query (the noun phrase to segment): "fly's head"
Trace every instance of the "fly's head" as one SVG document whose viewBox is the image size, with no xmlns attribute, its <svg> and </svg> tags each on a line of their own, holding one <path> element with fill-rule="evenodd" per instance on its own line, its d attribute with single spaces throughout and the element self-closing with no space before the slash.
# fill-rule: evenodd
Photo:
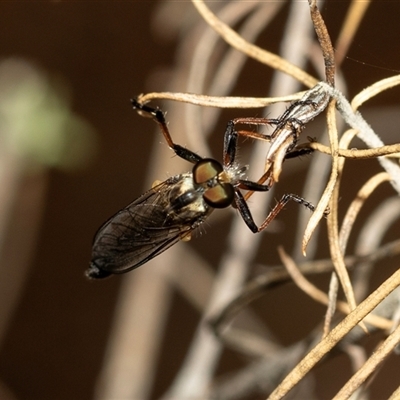
<svg viewBox="0 0 400 400">
<path fill-rule="evenodd" d="M 193 179 L 194 183 L 197 187 L 202 188 L 203 194 L 203 198 L 207 205 L 213 208 L 224 208 L 228 207 L 233 203 L 235 190 L 232 181 L 230 174 L 225 171 L 221 163 L 213 159 L 204 158 L 193 167 Z"/>
</svg>

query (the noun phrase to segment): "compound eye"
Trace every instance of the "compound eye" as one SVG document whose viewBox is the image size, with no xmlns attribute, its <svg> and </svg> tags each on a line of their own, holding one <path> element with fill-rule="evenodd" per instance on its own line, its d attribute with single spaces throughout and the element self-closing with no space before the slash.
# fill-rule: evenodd
<svg viewBox="0 0 400 400">
<path fill-rule="evenodd" d="M 205 183 L 219 175 L 223 171 L 223 167 L 218 161 L 211 159 L 203 159 L 194 166 L 193 171 L 193 178 L 195 183 L 200 184 Z"/>
<path fill-rule="evenodd" d="M 223 183 L 215 186 L 209 189 L 204 192 L 203 197 L 206 203 L 210 206 L 214 208 L 224 208 L 229 207 L 232 203 L 234 199 L 234 189 L 232 185 L 228 183 Z"/>
</svg>

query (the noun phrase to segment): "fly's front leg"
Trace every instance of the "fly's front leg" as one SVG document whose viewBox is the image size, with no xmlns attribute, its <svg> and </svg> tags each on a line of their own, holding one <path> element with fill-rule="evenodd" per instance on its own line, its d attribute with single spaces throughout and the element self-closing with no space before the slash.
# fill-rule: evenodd
<svg viewBox="0 0 400 400">
<path fill-rule="evenodd" d="M 265 141 L 270 141 L 272 136 L 263 134 L 257 132 L 253 132 L 245 130 L 236 130 L 234 126 L 238 124 L 253 125 L 277 125 L 280 120 L 263 118 L 247 117 L 242 118 L 237 118 L 229 121 L 226 128 L 224 135 L 224 142 L 223 155 L 224 165 L 228 167 L 232 165 L 235 161 L 238 137 L 239 135 L 242 136 Z"/>
<path fill-rule="evenodd" d="M 260 184 L 256 182 L 245 180 L 240 180 L 238 186 L 237 184 L 237 190 L 235 187 L 235 201 L 234 206 L 239 212 L 242 218 L 246 224 L 253 233 L 257 233 L 259 230 L 253 218 L 247 203 L 241 192 L 238 189 L 242 189 L 251 191 L 251 193 L 256 192 L 267 191 L 271 189 L 271 185 L 267 184 L 267 185 Z"/>
<path fill-rule="evenodd" d="M 144 104 L 139 103 L 136 99 L 131 99 L 132 107 L 141 115 L 148 116 L 152 118 L 158 125 L 168 145 L 175 153 L 179 157 L 194 164 L 203 159 L 202 157 L 180 145 L 176 144 L 172 139 L 166 122 L 164 113 L 161 109 L 157 108 L 153 108 L 148 106 Z"/>
<path fill-rule="evenodd" d="M 239 212 L 242 218 L 248 227 L 253 233 L 257 233 L 258 231 L 258 227 L 255 222 L 253 218 L 249 208 L 243 196 L 239 190 L 235 190 L 235 207 Z"/>
<path fill-rule="evenodd" d="M 288 152 L 285 156 L 285 160 L 293 158 L 300 157 L 306 155 L 308 155 L 314 152 L 314 149 L 310 147 L 299 147 L 295 146 L 293 149 Z"/>
</svg>

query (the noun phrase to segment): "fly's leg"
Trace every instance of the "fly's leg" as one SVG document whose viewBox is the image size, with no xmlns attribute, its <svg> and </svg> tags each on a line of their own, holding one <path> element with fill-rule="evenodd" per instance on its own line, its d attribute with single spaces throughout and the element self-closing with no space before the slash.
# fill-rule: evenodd
<svg viewBox="0 0 400 400">
<path fill-rule="evenodd" d="M 234 163 L 236 155 L 238 136 L 242 136 L 265 141 L 270 141 L 272 136 L 263 134 L 257 132 L 253 132 L 244 130 L 236 130 L 235 127 L 236 124 L 254 125 L 277 125 L 281 122 L 275 119 L 248 117 L 246 118 L 237 118 L 232 120 L 228 122 L 224 135 L 223 160 L 225 166 L 228 167 Z"/>
<path fill-rule="evenodd" d="M 271 223 L 290 200 L 294 201 L 304 206 L 312 211 L 316 210 L 315 209 L 314 205 L 309 202 L 303 198 L 297 195 L 293 194 L 286 194 L 282 196 L 282 197 L 270 212 L 267 216 L 263 223 L 259 226 L 256 225 L 250 211 L 246 201 L 242 194 L 237 190 L 235 193 L 235 199 L 236 207 L 240 213 L 244 221 L 249 228 L 253 233 L 257 233 L 262 231 Z"/>
<path fill-rule="evenodd" d="M 284 194 L 282 197 L 270 212 L 267 216 L 263 223 L 258 228 L 258 232 L 260 232 L 266 228 L 276 217 L 289 201 L 294 201 L 299 204 L 303 205 L 311 211 L 315 211 L 315 206 L 303 198 L 295 194 Z"/>
<path fill-rule="evenodd" d="M 295 127 L 292 123 L 292 119 L 288 119 L 288 113 L 286 113 L 278 119 L 258 118 L 249 117 L 247 118 L 237 118 L 228 122 L 224 135 L 224 141 L 223 158 L 224 166 L 229 167 L 234 163 L 236 155 L 237 145 L 239 135 L 269 142 L 275 138 L 277 130 L 282 129 L 284 124 L 288 123 L 294 139 L 294 146 L 295 144 L 295 137 L 297 140 L 297 134 L 294 133 Z M 267 135 L 256 132 L 235 129 L 235 124 L 260 125 L 276 125 L 277 127 L 272 135 Z M 292 158 L 311 153 L 314 150 L 307 148 L 296 150 L 296 146 L 294 149 L 288 152 L 285 158 Z M 263 185 L 271 176 L 271 171 L 267 171 L 256 183 L 260 187 L 267 186 L 269 191 L 274 182 L 270 179 L 267 185 Z M 260 191 L 260 189 L 256 189 L 248 188 L 249 192 L 245 196 L 246 201 L 255 191 Z M 246 189 L 243 186 L 241 188 Z"/>
<path fill-rule="evenodd" d="M 203 159 L 199 155 L 189 150 L 184 147 L 174 143 L 172 139 L 166 123 L 165 116 L 162 110 L 158 108 L 153 108 L 146 105 L 140 103 L 135 99 L 131 99 L 132 106 L 138 113 L 142 115 L 151 117 L 158 125 L 168 145 L 175 153 L 179 157 L 194 164 L 198 162 Z"/>
<path fill-rule="evenodd" d="M 314 152 L 314 149 L 309 147 L 302 147 L 298 148 L 296 147 L 285 155 L 285 160 L 302 156 L 307 155 L 308 155 Z"/>
<path fill-rule="evenodd" d="M 241 180 L 235 191 L 235 206 L 246 224 L 253 233 L 258 233 L 265 229 L 273 220 L 285 206 L 291 200 L 306 207 L 312 211 L 316 210 L 314 205 L 298 195 L 292 194 L 285 194 L 282 197 L 270 212 L 260 226 L 257 226 L 252 216 L 246 200 L 256 191 L 266 191 L 270 189 L 274 183 L 271 174 L 271 170 L 269 170 L 256 182 Z M 294 144 L 296 137 L 294 120 L 285 116 L 287 120 L 277 119 L 255 118 L 239 118 L 229 122 L 226 129 L 224 139 L 224 164 L 228 166 L 232 165 L 235 160 L 238 136 L 240 133 L 244 136 L 267 141 L 270 141 L 274 139 L 273 135 L 265 135 L 257 133 L 245 131 L 236 131 L 234 128 L 235 124 L 239 123 L 259 125 L 277 125 L 277 129 L 282 128 L 282 124 L 288 124 L 288 129 L 292 131 Z M 284 158 L 292 158 L 312 152 L 312 149 L 306 148 L 295 148 L 288 152 Z M 244 197 L 238 189 L 244 189 L 249 191 Z M 263 183 L 268 180 L 267 184 Z"/>
</svg>

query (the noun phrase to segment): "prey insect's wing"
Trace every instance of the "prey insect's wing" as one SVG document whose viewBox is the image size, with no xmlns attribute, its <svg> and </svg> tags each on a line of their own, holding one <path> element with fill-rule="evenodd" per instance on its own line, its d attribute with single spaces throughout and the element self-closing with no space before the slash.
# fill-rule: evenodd
<svg viewBox="0 0 400 400">
<path fill-rule="evenodd" d="M 183 221 L 178 218 L 173 218 L 169 213 L 169 204 L 171 191 L 178 185 L 181 178 L 177 176 L 163 182 L 145 193 L 108 220 L 98 231 L 94 239 L 91 265 L 86 274 L 91 278 L 102 278 L 114 273 L 123 273 L 138 267 L 164 251 L 191 232 L 196 227 L 195 220 L 187 220 Z"/>
</svg>

